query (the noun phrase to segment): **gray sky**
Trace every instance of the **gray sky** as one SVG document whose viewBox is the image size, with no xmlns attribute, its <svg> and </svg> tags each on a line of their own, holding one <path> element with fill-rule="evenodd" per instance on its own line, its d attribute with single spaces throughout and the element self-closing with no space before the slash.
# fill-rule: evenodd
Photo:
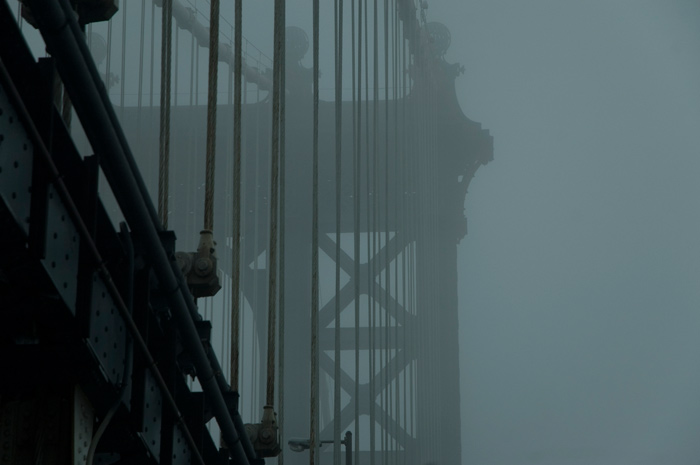
<svg viewBox="0 0 700 465">
<path fill-rule="evenodd" d="M 700 287 L 700 215 L 698 210 L 700 159 L 700 3 L 694 1 L 611 1 L 435 0 L 430 3 L 429 18 L 446 23 L 453 34 L 448 60 L 464 63 L 467 71 L 458 81 L 458 92 L 464 112 L 490 129 L 495 138 L 495 161 L 477 172 L 466 203 L 470 232 L 459 248 L 463 441 L 464 463 L 483 464 L 685 464 L 698 463 L 700 423 Z"/>
</svg>

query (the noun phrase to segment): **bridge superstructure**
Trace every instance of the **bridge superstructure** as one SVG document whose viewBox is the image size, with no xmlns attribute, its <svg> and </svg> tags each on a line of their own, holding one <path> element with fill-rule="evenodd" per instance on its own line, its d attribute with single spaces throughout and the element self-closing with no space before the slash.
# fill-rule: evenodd
<svg viewBox="0 0 700 465">
<path fill-rule="evenodd" d="M 203 161 L 208 108 L 194 95 L 174 97 L 170 113 L 170 184 L 169 233 L 154 221 L 151 233 L 124 203 L 130 195 L 95 139 L 104 135 L 76 109 L 81 122 L 68 131 L 65 111 L 54 108 L 60 86 L 52 61 L 13 60 L 21 40 L 14 15 L 3 4 L 3 64 L 7 70 L 2 89 L 25 133 L 5 117 L 0 133 L 22 135 L 34 160 L 13 182 L 23 181 L 25 213 L 20 213 L 14 184 L 0 178 L 9 190 L 3 194 L 6 243 L 16 244 L 17 253 L 3 258 L 3 301 L 7 303 L 3 365 L 22 374 L 31 366 L 35 375 L 3 384 L 3 416 L 13 428 L 52 424 L 37 410 L 67 402 L 72 408 L 52 419 L 56 425 L 72 424 L 87 446 L 55 447 L 64 454 L 84 454 L 113 405 L 116 413 L 97 449 L 100 463 L 115 463 L 128 457 L 154 462 L 226 461 L 227 449 L 219 450 L 219 427 L 211 427 L 211 415 L 231 426 L 221 436 L 233 444 L 232 433 L 244 442 L 234 462 L 261 460 L 242 424 L 260 422 L 266 385 L 269 260 L 273 72 L 262 67 L 262 51 L 253 66 L 251 53 L 242 70 L 249 96 L 242 103 L 242 195 L 238 199 L 230 183 L 234 142 L 233 51 L 219 51 L 222 80 L 217 112 L 216 183 L 221 193 L 213 202 L 219 230 L 215 232 L 223 289 L 216 297 L 194 300 L 183 294 L 185 312 L 178 316 L 146 237 L 155 231 L 166 257 L 174 258 L 176 234 L 180 250 L 195 248 L 205 184 Z M 312 268 L 313 103 L 312 70 L 302 65 L 305 33 L 290 28 L 287 39 L 284 152 L 284 258 L 274 274 L 285 282 L 274 298 L 285 306 L 278 333 L 284 334 L 276 386 L 285 402 L 278 414 L 282 446 L 292 437 L 308 438 L 310 404 L 318 401 L 321 411 L 317 439 L 339 443 L 338 430 L 353 432 L 353 459 L 356 464 L 449 463 L 461 461 L 456 245 L 467 232 L 462 202 L 476 169 L 492 160 L 493 140 L 486 130 L 463 115 L 454 91 L 461 68 L 444 60 L 450 34 L 409 1 L 386 2 L 384 13 L 359 25 L 369 6 L 358 1 L 353 14 L 352 81 L 352 99 L 319 102 L 318 224 L 320 279 L 318 396 L 314 398 L 311 374 Z M 156 75 L 139 70 L 138 104 L 129 104 L 127 74 L 111 77 L 117 67 L 108 63 L 101 75 L 114 108 L 107 126 L 119 126 L 116 142 L 133 148 L 132 172 L 144 171 L 142 186 L 134 174 L 138 197 L 157 192 L 160 108 L 140 85 Z M 183 89 L 201 79 L 197 69 L 186 77 L 204 43 L 205 29 L 173 0 L 174 30 L 180 33 L 181 68 L 173 67 Z M 230 204 L 242 205 L 242 259 L 233 264 Z M 241 382 L 237 393 L 229 386 L 232 341 L 241 343 Z M 32 300 L 21 290 L 38 267 L 44 270 L 38 284 L 54 290 Z M 240 298 L 244 319 L 239 335 L 230 335 L 232 299 Z M 32 440 L 42 445 L 43 437 L 27 435 L 10 457 L 26 457 Z M 0 145 L 6 164 L 19 160 L 18 143 Z M 72 234 L 53 233 L 59 242 L 47 244 L 57 217 Z M 56 388 L 50 397 L 38 387 L 43 377 L 54 377 Z M 121 295 L 134 323 L 106 296 Z M 229 279 L 238 272 L 242 295 L 232 297 Z M 112 185 L 98 194 L 99 165 Z M 92 243 L 104 259 L 97 264 L 82 242 Z M 284 461 L 306 464 L 306 455 L 284 453 Z M 71 132 L 78 144 L 96 155 L 83 158 L 70 140 Z M 70 95 L 70 80 L 57 55 L 58 69 Z M 53 158 L 57 173 L 35 169 L 46 161 Z M 50 202 L 56 197 L 76 208 L 64 211 Z M 55 249 L 79 260 L 51 260 Z M 52 190 L 58 178 L 65 180 L 66 192 Z M 112 222 L 123 217 L 128 225 L 116 232 Z M 338 460 L 323 448 L 321 463 Z M 337 139 L 342 139 L 340 165 L 336 164 Z M 88 226 L 83 238 L 73 220 Z M 214 382 L 199 381 L 208 368 Z M 40 155 L 35 134 L 47 148 Z M 173 270 L 179 289 L 187 286 Z M 120 44 L 116 26 L 111 42 Z M 65 245 L 78 236 L 81 245 Z M 30 411 L 33 421 L 19 418 Z M 60 317 L 60 325 L 45 324 Z"/>
</svg>

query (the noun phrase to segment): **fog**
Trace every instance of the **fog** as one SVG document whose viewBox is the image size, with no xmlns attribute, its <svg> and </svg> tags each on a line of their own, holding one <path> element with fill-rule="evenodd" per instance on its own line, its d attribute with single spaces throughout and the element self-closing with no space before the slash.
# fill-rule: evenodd
<svg viewBox="0 0 700 465">
<path fill-rule="evenodd" d="M 698 211 L 700 160 L 700 4 L 692 1 L 468 1 L 435 1 L 430 3 L 430 17 L 445 23 L 452 32 L 452 45 L 446 59 L 465 63 L 466 73 L 456 84 L 463 110 L 491 130 L 495 140 L 495 161 L 478 171 L 465 201 L 470 231 L 459 247 L 463 463 L 697 464 L 700 448 L 696 440 L 700 427 L 700 372 L 698 368 L 700 311 L 700 216 Z"/>
</svg>

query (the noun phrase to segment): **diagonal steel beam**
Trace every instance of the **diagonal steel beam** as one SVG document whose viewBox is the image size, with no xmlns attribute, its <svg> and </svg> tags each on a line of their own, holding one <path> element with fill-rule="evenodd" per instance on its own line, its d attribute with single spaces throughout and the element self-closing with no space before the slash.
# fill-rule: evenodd
<svg viewBox="0 0 700 465">
<path fill-rule="evenodd" d="M 376 420 L 382 429 L 386 429 L 391 437 L 395 439 L 404 448 L 406 443 L 412 439 L 411 435 L 400 425 L 398 420 L 395 419 L 389 414 L 377 403 L 375 403 L 375 409 Z M 346 428 L 354 421 L 354 416 L 355 402 L 352 398 L 349 403 L 341 410 L 341 429 Z M 320 438 L 333 437 L 333 423 L 331 422 L 323 428 L 320 434 Z M 368 415 L 370 410 L 368 403 L 361 402 L 359 408 L 359 415 Z M 396 437 L 392 432 L 396 432 Z"/>
<path fill-rule="evenodd" d="M 352 278 L 341 290 L 339 296 L 334 296 L 323 306 L 319 312 L 319 324 L 321 328 L 325 328 L 332 322 L 335 317 L 335 305 L 336 299 L 340 299 L 340 305 L 341 311 L 347 307 L 353 302 L 354 296 L 354 281 Z M 394 296 L 386 295 L 385 289 L 374 280 L 374 296 L 381 296 L 374 299 L 380 308 L 384 308 L 384 300 L 388 300 L 388 308 L 385 309 L 396 322 L 402 321 L 405 315 L 407 325 L 415 320 L 415 316 L 409 312 L 396 300 Z M 360 285 L 360 295 L 370 295 L 367 291 L 367 284 L 365 283 Z"/>
<path fill-rule="evenodd" d="M 319 358 L 319 364 L 320 368 L 324 371 L 334 380 L 334 361 L 325 353 L 321 351 Z M 355 384 L 355 380 L 350 377 L 344 370 L 341 370 L 340 378 L 341 388 L 352 397 L 354 392 Z"/>
<path fill-rule="evenodd" d="M 325 252 L 332 260 L 337 261 L 335 254 L 335 242 L 327 234 L 319 235 L 319 248 Z M 341 248 L 340 251 L 340 266 L 351 278 L 354 273 L 354 259 L 350 256 Z"/>
</svg>

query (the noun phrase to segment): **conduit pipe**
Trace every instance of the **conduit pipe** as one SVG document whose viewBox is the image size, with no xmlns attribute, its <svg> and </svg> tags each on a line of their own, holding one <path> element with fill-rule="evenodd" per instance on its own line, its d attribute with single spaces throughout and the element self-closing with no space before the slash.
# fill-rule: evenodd
<svg viewBox="0 0 700 465">
<path fill-rule="evenodd" d="M 234 462 L 238 465 L 250 465 L 244 450 L 239 436 L 225 402 L 214 371 L 194 326 L 188 303 L 192 299 L 187 288 L 180 285 L 184 280 L 174 268 L 161 243 L 158 233 L 160 229 L 155 211 L 149 197 L 144 194 L 145 189 L 127 145 L 101 80 L 95 78 L 97 71 L 94 63 L 89 54 L 75 14 L 66 0 L 28 0 L 50 54 L 55 58 L 60 75 L 93 148 L 99 154 L 103 170 L 124 215 L 132 230 L 144 241 L 149 259 L 181 335 L 185 347 L 192 355 L 200 383 L 214 414 Z"/>
</svg>

